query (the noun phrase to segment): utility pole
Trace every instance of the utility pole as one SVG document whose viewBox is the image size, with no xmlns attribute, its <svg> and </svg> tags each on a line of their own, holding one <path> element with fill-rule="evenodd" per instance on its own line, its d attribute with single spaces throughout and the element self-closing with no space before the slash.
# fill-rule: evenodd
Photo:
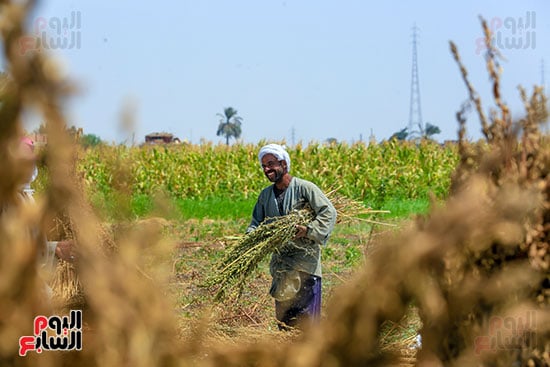
<svg viewBox="0 0 550 367">
<path fill-rule="evenodd" d="M 413 138 L 413 135 L 417 135 L 422 136 L 424 132 L 424 127 L 421 110 L 421 103 L 419 81 L 417 54 L 417 31 L 419 30 L 415 23 L 412 29 L 413 33 L 412 35 L 413 39 L 412 44 L 412 58 L 411 81 L 410 100 L 409 121 L 407 130 L 409 138 Z"/>
<path fill-rule="evenodd" d="M 545 75 L 544 59 L 541 59 L 541 85 L 543 93 L 547 94 L 546 93 L 546 90 Z"/>
<path fill-rule="evenodd" d="M 544 59 L 541 59 L 541 84 L 542 92 L 546 97 L 546 89 L 545 74 L 545 70 Z M 544 133 L 548 133 L 548 122 L 547 122 L 542 125 L 542 129 L 544 129 Z"/>
<path fill-rule="evenodd" d="M 371 127 L 370 132 L 369 141 L 369 145 L 375 145 L 376 143 L 376 138 L 373 132 L 373 130 Z"/>
</svg>

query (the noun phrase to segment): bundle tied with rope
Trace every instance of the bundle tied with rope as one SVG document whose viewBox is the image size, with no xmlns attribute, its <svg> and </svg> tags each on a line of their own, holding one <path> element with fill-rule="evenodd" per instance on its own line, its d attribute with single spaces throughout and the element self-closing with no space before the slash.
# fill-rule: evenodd
<svg viewBox="0 0 550 367">
<path fill-rule="evenodd" d="M 296 209 L 283 216 L 266 218 L 256 229 L 239 238 L 234 244 L 230 245 L 224 256 L 216 265 L 212 276 L 206 280 L 205 286 L 215 291 L 215 301 L 221 301 L 231 297 L 239 297 L 244 289 L 245 281 L 251 276 L 262 260 L 273 253 L 286 251 L 287 246 L 296 246 L 294 240 L 297 225 L 306 226 L 315 219 L 314 213 L 310 206 L 299 209 Z M 359 220 L 372 224 L 379 224 L 392 225 L 386 223 L 372 220 L 372 215 L 379 213 L 388 213 L 388 211 L 368 209 L 360 202 L 348 198 L 340 194 L 335 189 L 328 192 L 326 196 L 333 204 L 337 212 L 338 224 Z"/>
</svg>

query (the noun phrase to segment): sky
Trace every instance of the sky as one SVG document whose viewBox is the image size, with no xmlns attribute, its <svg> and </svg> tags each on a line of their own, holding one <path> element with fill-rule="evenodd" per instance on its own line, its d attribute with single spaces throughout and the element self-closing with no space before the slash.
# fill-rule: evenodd
<svg viewBox="0 0 550 367">
<path fill-rule="evenodd" d="M 42 1 L 28 19 L 29 36 L 49 40 L 59 37 L 67 42 L 56 49 L 48 40 L 47 52 L 60 63 L 63 74 L 79 86 L 79 92 L 64 104 L 69 123 L 112 143 L 142 143 L 145 135 L 152 132 L 168 132 L 193 144 L 201 141 L 224 142 L 224 138 L 216 136 L 220 113 L 227 107 L 233 107 L 243 119 L 241 141 L 255 143 L 262 139 L 295 143 L 322 142 L 329 138 L 351 143 L 373 137 L 379 141 L 408 126 L 411 95 L 413 26 L 418 27 L 417 60 L 422 122 L 438 126 L 442 132 L 435 138 L 440 141 L 457 139 L 457 125 L 455 114 L 467 97 L 467 90 L 449 48 L 449 41 L 455 42 L 474 86 L 480 94 L 486 109 L 494 105 L 483 53 L 479 44 L 482 33 L 479 16 L 483 16 L 494 29 L 496 46 L 502 55 L 502 94 L 516 116 L 522 116 L 522 105 L 517 88 L 520 84 L 531 93 L 533 86 L 544 83 L 547 90 L 550 77 L 550 2 L 546 0 L 470 0 L 451 2 L 444 1 L 278 0 L 198 0 L 168 1 L 95 0 L 91 1 Z M 468 138 L 481 138 L 479 120 L 473 112 L 468 115 Z M 122 128 L 123 112 L 131 111 L 133 126 Z M 39 117 L 26 119 L 27 129 L 36 128 Z M 56 24 L 65 24 L 58 35 Z"/>
</svg>

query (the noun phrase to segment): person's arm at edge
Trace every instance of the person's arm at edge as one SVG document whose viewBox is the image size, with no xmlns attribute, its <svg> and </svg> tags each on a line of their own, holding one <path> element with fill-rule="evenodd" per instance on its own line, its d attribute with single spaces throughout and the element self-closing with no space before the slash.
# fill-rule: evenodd
<svg viewBox="0 0 550 367">
<path fill-rule="evenodd" d="M 59 259 L 69 262 L 73 262 L 75 258 L 73 251 L 73 243 L 70 239 L 66 241 L 46 241 L 46 261 L 49 263 L 54 261 L 52 260 L 56 257 Z"/>
</svg>

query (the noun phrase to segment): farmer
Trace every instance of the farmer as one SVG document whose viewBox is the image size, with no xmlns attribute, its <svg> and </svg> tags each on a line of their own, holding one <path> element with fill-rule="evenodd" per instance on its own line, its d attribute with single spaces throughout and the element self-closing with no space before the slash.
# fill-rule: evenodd
<svg viewBox="0 0 550 367">
<path fill-rule="evenodd" d="M 326 244 L 336 221 L 336 211 L 332 204 L 318 187 L 313 183 L 290 175 L 290 159 L 286 150 L 279 144 L 270 144 L 261 148 L 258 155 L 264 174 L 273 184 L 261 191 L 253 211 L 252 220 L 246 232 L 254 231 L 266 218 L 285 215 L 292 211 L 308 206 L 314 211 L 314 220 L 306 225 L 297 225 L 295 239 L 282 247 L 281 251 L 273 253 L 270 264 L 270 271 L 272 278 L 270 293 L 275 298 L 275 310 L 280 329 L 286 330 L 290 327 L 301 327 L 316 321 L 320 318 L 321 302 L 321 264 L 320 260 L 321 246 Z"/>
<path fill-rule="evenodd" d="M 34 200 L 33 196 L 34 192 L 30 185 L 36 178 L 38 174 L 36 166 L 36 157 L 34 143 L 29 137 L 23 137 L 20 141 L 19 148 L 15 156 L 20 168 L 20 187 L 19 194 L 24 203 L 34 204 Z M 39 252 L 39 257 L 38 261 L 40 266 L 49 268 L 53 268 L 56 258 L 71 262 L 75 261 L 75 255 L 73 249 L 73 243 L 70 239 L 63 241 L 45 241 L 43 247 Z"/>
</svg>

